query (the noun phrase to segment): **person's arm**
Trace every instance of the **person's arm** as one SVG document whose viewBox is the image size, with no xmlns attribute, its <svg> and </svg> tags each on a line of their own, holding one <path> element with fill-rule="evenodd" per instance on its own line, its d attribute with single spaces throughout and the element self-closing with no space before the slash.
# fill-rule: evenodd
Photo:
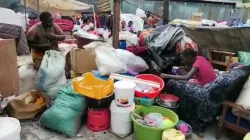
<svg viewBox="0 0 250 140">
<path fill-rule="evenodd" d="M 65 40 L 65 36 L 63 32 L 60 27 L 56 24 L 54 24 L 55 34 L 51 33 L 48 33 L 44 35 L 46 38 L 57 41 L 61 41 Z"/>
<path fill-rule="evenodd" d="M 44 52 L 51 49 L 51 43 L 37 44 L 35 42 L 28 40 L 28 44 L 31 49 L 34 49 L 40 52 Z"/>
<path fill-rule="evenodd" d="M 197 67 L 193 67 L 190 72 L 186 75 L 185 76 L 179 75 L 175 75 L 165 74 L 161 74 L 160 77 L 164 79 L 168 79 L 183 80 L 188 80 L 192 78 L 198 70 L 198 68 Z"/>
</svg>

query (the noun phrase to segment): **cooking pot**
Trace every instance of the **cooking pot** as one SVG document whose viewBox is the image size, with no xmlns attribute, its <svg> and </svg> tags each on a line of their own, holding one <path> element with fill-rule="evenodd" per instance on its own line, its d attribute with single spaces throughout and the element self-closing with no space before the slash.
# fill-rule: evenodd
<svg viewBox="0 0 250 140">
<path fill-rule="evenodd" d="M 164 107 L 174 108 L 178 106 L 179 106 L 179 98 L 178 97 L 171 94 L 161 94 L 158 99 L 158 103 L 161 105 L 166 106 Z"/>
</svg>

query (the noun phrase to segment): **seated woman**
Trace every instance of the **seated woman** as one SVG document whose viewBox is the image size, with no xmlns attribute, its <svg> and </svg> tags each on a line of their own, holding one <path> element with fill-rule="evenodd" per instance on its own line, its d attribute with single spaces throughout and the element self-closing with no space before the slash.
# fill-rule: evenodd
<svg viewBox="0 0 250 140">
<path fill-rule="evenodd" d="M 216 75 L 214 71 L 213 67 L 207 59 L 201 56 L 197 56 L 197 53 L 192 49 L 185 49 L 181 54 L 181 59 L 184 64 L 188 67 L 191 67 L 191 70 L 185 75 L 177 75 L 161 74 L 161 76 L 163 79 L 167 79 L 186 80 L 190 80 L 188 81 L 199 85 L 204 85 L 207 83 L 213 82 L 216 78 Z M 195 75 L 195 79 L 190 79 L 194 77 Z"/>
</svg>

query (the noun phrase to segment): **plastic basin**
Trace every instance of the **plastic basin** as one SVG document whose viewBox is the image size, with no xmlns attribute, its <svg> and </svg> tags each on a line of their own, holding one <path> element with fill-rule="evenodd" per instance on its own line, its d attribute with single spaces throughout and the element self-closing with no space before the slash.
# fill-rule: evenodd
<svg viewBox="0 0 250 140">
<path fill-rule="evenodd" d="M 143 79 L 143 80 L 147 80 L 155 82 L 160 83 L 160 89 L 154 88 L 154 92 L 152 93 L 144 93 L 136 90 L 135 93 L 136 97 L 145 98 L 151 99 L 156 97 L 160 95 L 161 91 L 164 89 L 165 85 L 165 84 L 164 80 L 157 76 L 150 74 L 142 74 L 137 76 L 136 77 L 136 78 Z"/>
<path fill-rule="evenodd" d="M 144 125 L 137 122 L 135 116 L 132 115 L 132 118 L 134 127 L 135 139 L 138 140 L 161 140 L 162 138 L 163 131 L 174 128 L 176 125 L 179 119 L 177 115 L 172 111 L 168 109 L 156 106 L 152 106 L 150 107 L 141 107 L 136 109 L 135 112 L 135 113 L 139 114 L 143 112 L 144 114 L 155 113 L 159 113 L 163 115 L 164 117 L 168 117 L 172 122 L 173 120 L 173 125 L 165 128 L 159 128 L 149 127 Z"/>
</svg>

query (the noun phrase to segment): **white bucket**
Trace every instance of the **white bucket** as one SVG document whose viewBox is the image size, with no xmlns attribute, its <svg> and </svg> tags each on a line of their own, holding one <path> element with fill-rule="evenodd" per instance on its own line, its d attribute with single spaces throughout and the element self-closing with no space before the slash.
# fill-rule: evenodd
<svg viewBox="0 0 250 140">
<path fill-rule="evenodd" d="M 135 109 L 135 103 L 133 103 L 131 107 L 125 108 L 119 107 L 116 105 L 114 100 L 113 100 L 110 107 L 111 113 L 111 129 L 113 133 L 120 135 L 126 135 L 131 133 L 132 131 L 132 126 L 131 111 L 134 111 Z"/>
<path fill-rule="evenodd" d="M 21 127 L 20 123 L 17 119 L 8 117 L 0 117 L 0 140 L 18 140 L 22 139 L 20 137 Z"/>
<path fill-rule="evenodd" d="M 115 101 L 117 106 L 122 107 L 130 107 L 133 103 L 134 105 L 134 97 L 136 85 L 134 82 L 126 80 L 121 80 L 123 81 L 119 81 L 114 84 L 115 92 Z"/>
</svg>

